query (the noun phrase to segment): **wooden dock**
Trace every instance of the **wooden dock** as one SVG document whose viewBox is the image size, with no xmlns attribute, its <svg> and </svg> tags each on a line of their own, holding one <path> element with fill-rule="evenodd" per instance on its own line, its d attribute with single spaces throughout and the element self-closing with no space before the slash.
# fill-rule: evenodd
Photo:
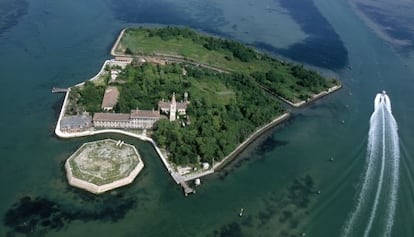
<svg viewBox="0 0 414 237">
<path fill-rule="evenodd" d="M 67 88 L 63 88 L 53 87 L 52 89 L 52 93 L 65 93 L 69 90 Z"/>
<path fill-rule="evenodd" d="M 181 182 L 180 183 L 180 184 L 182 187 L 184 191 L 185 196 L 189 196 L 187 195 L 197 192 L 192 188 L 184 181 L 183 181 Z"/>
</svg>

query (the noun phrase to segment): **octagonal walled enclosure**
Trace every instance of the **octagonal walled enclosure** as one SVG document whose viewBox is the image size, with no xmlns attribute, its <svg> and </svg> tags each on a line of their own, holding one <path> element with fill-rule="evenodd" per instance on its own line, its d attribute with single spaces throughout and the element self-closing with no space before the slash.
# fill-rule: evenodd
<svg viewBox="0 0 414 237">
<path fill-rule="evenodd" d="M 98 194 L 129 184 L 132 182 L 142 169 L 144 165 L 136 148 L 132 145 L 126 144 L 122 141 L 117 141 L 110 139 L 103 140 L 85 143 L 66 160 L 65 165 L 67 178 L 70 185 Z"/>
</svg>

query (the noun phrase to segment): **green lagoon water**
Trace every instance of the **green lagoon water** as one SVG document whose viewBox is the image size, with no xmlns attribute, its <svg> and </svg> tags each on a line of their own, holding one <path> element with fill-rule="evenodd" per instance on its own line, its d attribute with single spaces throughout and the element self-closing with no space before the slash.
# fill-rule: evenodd
<svg viewBox="0 0 414 237">
<path fill-rule="evenodd" d="M 399 126 L 400 152 L 399 187 L 392 236 L 414 236 L 414 161 L 413 108 L 410 104 L 414 90 L 414 60 L 397 54 L 392 47 L 381 40 L 357 17 L 345 0 L 307 0 L 305 9 L 283 0 L 238 1 L 234 0 L 205 2 L 201 1 L 169 0 L 146 1 L 134 0 L 113 0 L 63 1 L 40 0 L 30 1 L 26 13 L 0 32 L 0 77 L 2 88 L 0 95 L 1 116 L 0 129 L 3 135 L 0 144 L 0 216 L 0 236 L 300 236 L 303 232 L 308 236 L 340 236 L 347 220 L 357 202 L 366 160 L 369 120 L 374 108 L 373 101 L 376 93 L 385 89 L 390 97 L 394 116 Z M 122 27 L 139 23 L 188 25 L 207 32 L 237 39 L 289 59 L 303 58 L 307 65 L 325 66 L 319 70 L 327 74 L 339 77 L 345 86 L 342 90 L 303 109 L 294 110 L 292 119 L 272 130 L 256 141 L 231 164 L 222 171 L 203 179 L 196 195 L 185 198 L 179 186 L 175 185 L 150 145 L 130 138 L 111 135 L 65 140 L 56 138 L 53 132 L 63 96 L 49 93 L 53 86 L 66 87 L 85 80 L 97 72 L 105 59 L 109 58 L 109 50 Z M 144 169 L 133 184 L 103 195 L 95 196 L 68 186 L 63 167 L 64 160 L 84 142 L 107 137 L 122 139 L 137 146 L 145 163 Z M 372 236 L 381 236 L 379 224 L 374 221 Z M 371 209 L 366 209 L 361 218 L 370 218 Z M 385 209 L 389 203 L 380 202 L 378 208 Z M 241 207 L 245 209 L 243 217 L 238 216 Z M 357 223 L 355 228 L 364 228 L 363 224 Z"/>
</svg>

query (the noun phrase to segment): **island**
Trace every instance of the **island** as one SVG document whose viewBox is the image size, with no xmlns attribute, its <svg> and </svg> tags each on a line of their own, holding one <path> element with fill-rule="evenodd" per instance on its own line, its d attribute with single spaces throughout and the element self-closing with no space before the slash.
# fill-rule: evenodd
<svg viewBox="0 0 414 237">
<path fill-rule="evenodd" d="M 132 182 L 142 169 L 144 165 L 136 148 L 132 145 L 126 144 L 122 141 L 117 141 L 110 139 L 92 142 L 83 144 L 78 150 L 69 157 L 65 163 L 65 167 L 67 174 L 67 178 L 70 185 L 98 194 L 126 185 Z"/>
<path fill-rule="evenodd" d="M 66 94 L 55 132 L 60 137 L 66 138 L 92 135 L 103 133 L 120 133 L 150 142 L 153 146 L 173 179 L 182 186 L 186 194 L 194 192 L 187 182 L 212 173 L 234 157 L 259 135 L 289 117 L 287 106 L 299 107 L 339 89 L 341 85 L 337 79 L 324 77 L 319 74 L 300 65 L 278 60 L 236 41 L 204 35 L 188 28 L 174 27 L 152 28 L 139 27 L 123 29 L 110 52 L 115 58 L 106 61 L 97 75 L 86 81 L 67 89 L 55 89 L 56 93 L 63 90 Z"/>
</svg>

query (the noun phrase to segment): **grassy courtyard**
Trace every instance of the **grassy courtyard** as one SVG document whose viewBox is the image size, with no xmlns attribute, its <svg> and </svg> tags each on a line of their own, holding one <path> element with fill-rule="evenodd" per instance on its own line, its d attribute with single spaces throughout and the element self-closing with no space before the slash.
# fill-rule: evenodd
<svg viewBox="0 0 414 237">
<path fill-rule="evenodd" d="M 121 146 L 117 145 L 118 141 L 107 139 L 100 141 L 92 142 L 83 144 L 69 159 L 69 165 L 70 165 L 73 177 L 98 185 L 103 185 L 128 177 L 129 175 L 141 161 L 139 155 L 136 150 L 132 145 L 124 144 Z"/>
</svg>

